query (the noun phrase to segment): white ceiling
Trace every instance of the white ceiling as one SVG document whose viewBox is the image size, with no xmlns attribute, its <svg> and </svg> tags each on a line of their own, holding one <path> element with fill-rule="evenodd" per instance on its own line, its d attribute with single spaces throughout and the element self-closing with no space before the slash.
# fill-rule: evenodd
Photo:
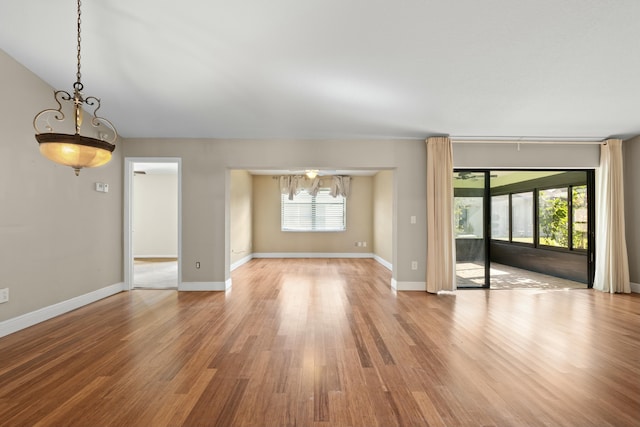
<svg viewBox="0 0 640 427">
<path fill-rule="evenodd" d="M 449 134 L 456 137 L 594 139 L 616 136 L 625 137 L 640 134 L 640 0 L 253 0 L 237 1 L 207 0 L 99 0 L 83 4 L 83 80 L 86 94 L 103 98 L 102 114 L 114 123 L 123 137 L 282 138 L 422 138 L 435 134 Z M 56 88 L 70 90 L 75 78 L 75 0 L 1 0 L 0 5 L 0 48 Z"/>
</svg>

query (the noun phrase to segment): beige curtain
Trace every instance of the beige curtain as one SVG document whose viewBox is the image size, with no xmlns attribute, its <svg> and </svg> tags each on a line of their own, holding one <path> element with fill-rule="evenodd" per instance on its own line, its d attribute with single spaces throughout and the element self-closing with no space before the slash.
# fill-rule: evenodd
<svg viewBox="0 0 640 427">
<path fill-rule="evenodd" d="M 278 177 L 278 180 L 281 193 L 288 196 L 288 200 L 293 200 L 295 196 L 302 190 L 307 191 L 311 196 L 316 196 L 322 184 L 320 177 L 316 176 L 315 178 L 311 179 L 303 175 L 285 175 Z M 330 193 L 334 198 L 338 195 L 348 198 L 351 190 L 351 176 L 332 176 L 330 186 Z"/>
<path fill-rule="evenodd" d="M 333 176 L 331 185 L 330 192 L 331 196 L 335 197 L 339 195 L 343 196 L 344 198 L 348 198 L 350 194 L 351 182 L 350 184 L 351 179 L 350 176 Z"/>
<path fill-rule="evenodd" d="M 279 185 L 281 194 L 288 195 L 288 200 L 293 200 L 294 196 L 299 193 L 301 187 L 300 182 L 301 178 L 298 176 L 289 175 L 279 176 Z"/>
<path fill-rule="evenodd" d="M 453 223 L 453 164 L 452 143 L 448 137 L 431 137 L 426 140 L 427 148 L 427 258 L 426 266 L 427 272 L 427 292 L 434 293 L 445 290 L 451 291 L 456 289 L 455 276 L 455 266 L 456 262 L 454 230 Z"/>
<path fill-rule="evenodd" d="M 594 289 L 612 293 L 631 293 L 627 251 L 625 234 L 622 141 L 618 139 L 610 139 L 601 145 L 601 152 L 600 165 L 596 172 L 596 259 Z"/>
</svg>

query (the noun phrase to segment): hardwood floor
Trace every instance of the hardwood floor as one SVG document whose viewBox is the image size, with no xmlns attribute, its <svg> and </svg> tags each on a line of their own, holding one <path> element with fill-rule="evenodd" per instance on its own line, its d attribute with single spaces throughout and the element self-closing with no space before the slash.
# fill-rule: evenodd
<svg viewBox="0 0 640 427">
<path fill-rule="evenodd" d="M 233 271 L 233 289 L 226 293 L 179 292 L 168 290 L 139 290 L 120 294 L 0 339 L 0 426 L 167 426 L 640 426 L 640 295 L 605 295 L 592 290 L 520 290 L 508 291 L 460 290 L 454 294 L 432 295 L 421 292 L 394 293 L 389 287 L 390 272 L 372 260 L 271 260 L 257 259 Z"/>
</svg>

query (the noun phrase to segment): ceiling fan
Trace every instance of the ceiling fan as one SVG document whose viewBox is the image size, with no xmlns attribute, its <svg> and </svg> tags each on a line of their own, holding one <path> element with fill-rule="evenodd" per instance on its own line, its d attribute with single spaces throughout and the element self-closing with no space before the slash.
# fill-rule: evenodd
<svg viewBox="0 0 640 427">
<path fill-rule="evenodd" d="M 477 180 L 481 178 L 482 177 L 481 173 L 469 171 L 458 171 L 460 172 L 455 172 L 455 174 L 454 179 L 461 180 Z M 494 174 L 490 174 L 490 178 L 495 178 L 499 175 Z"/>
<path fill-rule="evenodd" d="M 337 171 L 333 170 L 306 169 L 302 170 L 290 170 L 291 173 L 295 175 L 306 175 L 308 178 L 313 179 L 317 176 L 322 176 L 333 175 L 337 174 Z"/>
</svg>

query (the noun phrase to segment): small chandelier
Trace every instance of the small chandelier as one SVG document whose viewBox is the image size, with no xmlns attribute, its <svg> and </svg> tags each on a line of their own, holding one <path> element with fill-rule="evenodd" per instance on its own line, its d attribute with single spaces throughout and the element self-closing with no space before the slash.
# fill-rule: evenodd
<svg viewBox="0 0 640 427">
<path fill-rule="evenodd" d="M 92 96 L 84 97 L 82 93 L 83 87 L 81 80 L 81 1 L 77 0 L 77 66 L 76 81 L 73 85 L 73 95 L 66 91 L 60 90 L 54 91 L 54 99 L 58 105 L 58 109 L 46 109 L 35 115 L 33 123 L 41 154 L 53 162 L 73 168 L 77 177 L 81 168 L 95 167 L 103 165 L 109 162 L 115 147 L 114 143 L 117 139 L 117 131 L 111 122 L 97 114 L 100 107 L 100 99 Z M 89 123 L 83 129 L 83 117 L 85 108 L 92 111 Z M 65 121 L 66 116 L 64 110 L 74 118 L 72 124 L 70 119 Z M 81 130 L 91 135 L 81 135 Z M 76 133 L 71 133 L 74 128 Z"/>
</svg>

